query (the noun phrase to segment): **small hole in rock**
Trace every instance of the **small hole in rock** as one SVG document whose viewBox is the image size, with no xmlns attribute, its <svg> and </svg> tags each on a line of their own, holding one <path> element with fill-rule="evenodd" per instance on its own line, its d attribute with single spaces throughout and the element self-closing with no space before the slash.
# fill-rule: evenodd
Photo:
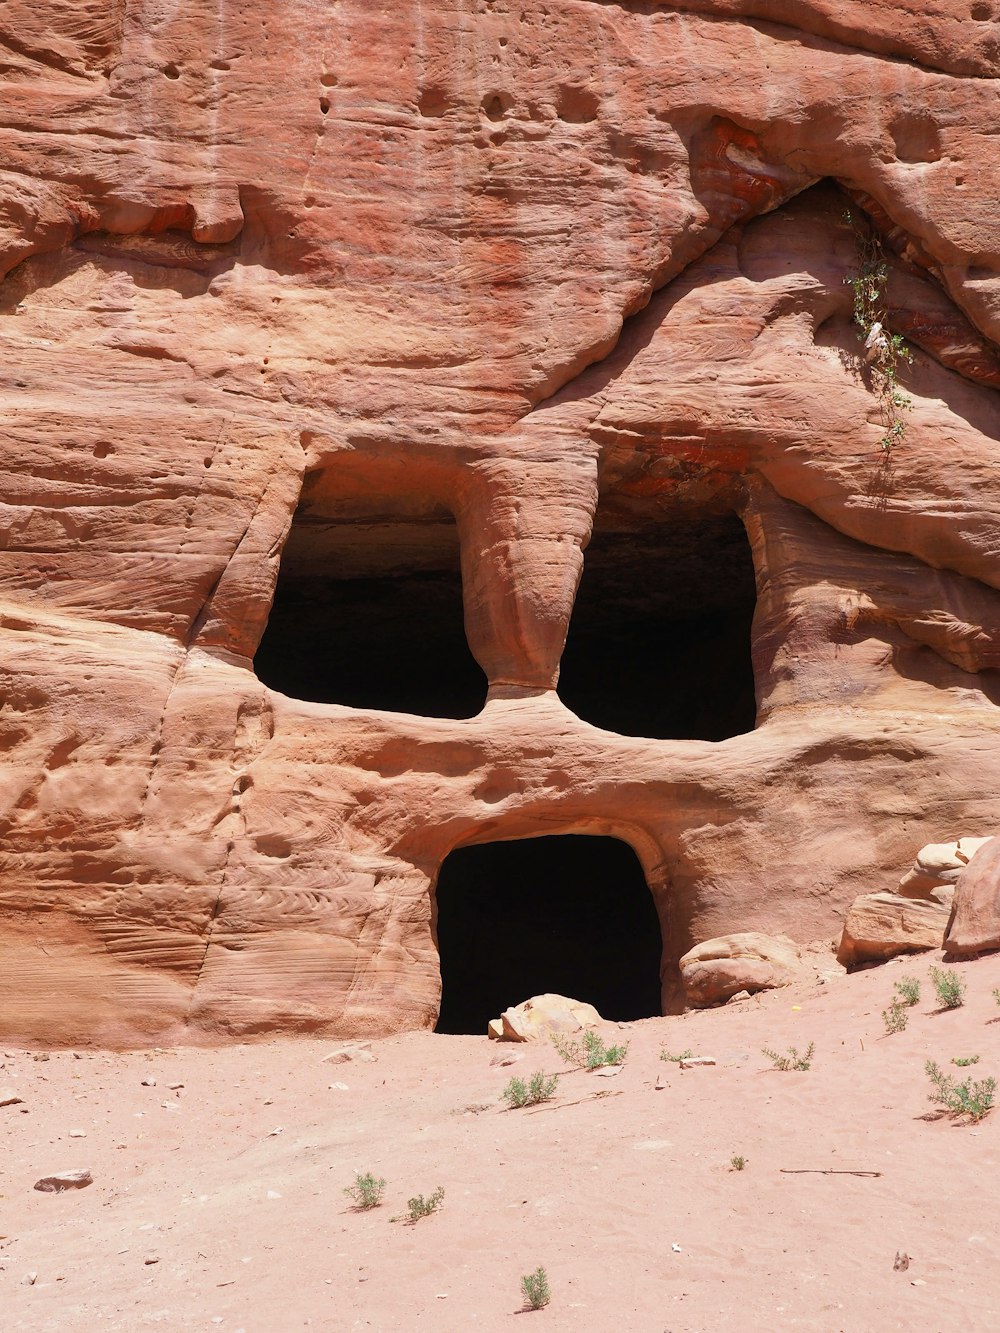
<svg viewBox="0 0 1000 1333">
<path fill-rule="evenodd" d="M 180 70 L 175 64 L 171 63 L 164 67 L 162 72 L 167 79 L 175 80 L 180 77 Z"/>
<path fill-rule="evenodd" d="M 322 97 L 319 102 L 320 111 L 324 116 L 327 115 L 330 109 L 330 102 L 328 98 Z"/>
<path fill-rule="evenodd" d="M 570 85 L 560 88 L 557 107 L 559 118 L 568 123 L 587 123 L 597 119 L 600 103 L 598 96 L 590 88 Z"/>
</svg>

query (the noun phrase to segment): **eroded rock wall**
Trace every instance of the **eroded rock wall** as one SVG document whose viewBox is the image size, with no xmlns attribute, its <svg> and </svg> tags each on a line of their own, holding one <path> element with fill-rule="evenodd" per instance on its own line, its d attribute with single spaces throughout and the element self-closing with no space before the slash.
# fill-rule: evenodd
<svg viewBox="0 0 1000 1333">
<path fill-rule="evenodd" d="M 988 6 L 866 4 L 508 2 L 477 0 L 219 0 L 194 7 L 11 0 L 0 20 L 5 109 L 0 199 L 3 479 L 0 495 L 0 1031 L 14 1039 L 116 1042 L 192 1039 L 286 1027 L 362 1035 L 434 1023 L 439 995 L 432 889 L 443 857 L 461 843 L 560 832 L 612 833 L 637 849 L 661 915 L 666 1005 L 677 1000 L 676 959 L 697 941 L 747 929 L 831 939 L 856 895 L 894 884 L 918 847 L 955 829 L 993 826 L 998 786 L 1000 247 L 995 138 L 999 20 Z M 759 726 L 720 743 L 612 735 L 569 713 L 556 693 L 559 665 L 593 522 L 638 534 L 738 513 L 751 542 L 758 592 L 752 639 Z M 295 700 L 264 686 L 252 669 L 294 515 L 290 558 L 318 568 L 433 565 L 427 533 L 455 518 L 468 642 L 490 685 L 487 705 L 473 718 L 437 718 Z M 886 455 L 880 407 L 850 317 L 859 246 L 847 209 L 883 235 L 889 258 L 887 317 L 912 346 L 905 439 Z M 422 652 L 417 623 L 398 659 Z"/>
</svg>

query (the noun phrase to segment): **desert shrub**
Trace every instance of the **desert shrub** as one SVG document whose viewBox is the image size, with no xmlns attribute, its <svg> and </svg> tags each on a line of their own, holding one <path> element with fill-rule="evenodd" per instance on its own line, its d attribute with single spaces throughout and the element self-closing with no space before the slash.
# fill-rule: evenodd
<svg viewBox="0 0 1000 1333">
<path fill-rule="evenodd" d="M 594 1070 L 605 1066 L 623 1064 L 628 1050 L 628 1043 L 617 1045 L 607 1046 L 598 1034 L 591 1031 L 583 1033 L 582 1042 L 572 1041 L 560 1036 L 553 1037 L 553 1042 L 557 1051 L 564 1060 L 586 1070 Z"/>
<path fill-rule="evenodd" d="M 951 1116 L 964 1117 L 973 1122 L 983 1119 L 993 1107 L 997 1081 L 992 1077 L 982 1080 L 974 1080 L 970 1077 L 961 1082 L 940 1069 L 935 1062 L 928 1060 L 925 1064 L 925 1070 L 933 1085 L 928 1099 L 933 1103 L 942 1105 Z"/>
<path fill-rule="evenodd" d="M 789 1047 L 785 1056 L 767 1048 L 762 1048 L 762 1054 L 772 1061 L 772 1066 L 775 1070 L 784 1071 L 805 1071 L 810 1069 L 815 1046 L 811 1041 L 805 1052 L 801 1056 L 796 1047 Z"/>
<path fill-rule="evenodd" d="M 344 1191 L 353 1201 L 355 1207 L 359 1210 L 368 1210 L 379 1206 L 382 1201 L 382 1197 L 386 1184 L 384 1179 L 375 1177 L 372 1172 L 357 1174 L 353 1185 L 345 1187 Z"/>
<path fill-rule="evenodd" d="M 548 1077 L 540 1071 L 535 1071 L 526 1084 L 523 1079 L 513 1077 L 502 1091 L 501 1097 L 510 1109 L 516 1109 L 537 1104 L 550 1099 L 555 1095 L 559 1078 L 555 1075 Z"/>
<path fill-rule="evenodd" d="M 747 1160 L 743 1155 L 733 1155 L 730 1160 L 730 1168 L 734 1171 L 742 1171 L 746 1168 Z"/>
<path fill-rule="evenodd" d="M 545 1269 L 540 1266 L 532 1273 L 521 1277 L 521 1290 L 528 1308 L 532 1310 L 539 1310 L 548 1304 L 551 1298 L 551 1294 Z"/>
<path fill-rule="evenodd" d="M 958 973 L 952 969 L 942 969 L 932 966 L 929 973 L 938 999 L 942 1008 L 948 1009 L 957 1008 L 964 1004 L 965 986 Z"/>
<path fill-rule="evenodd" d="M 894 983 L 894 989 L 900 999 L 893 1003 L 901 1003 L 909 1007 L 915 1006 L 919 1002 L 921 989 L 919 979 L 908 976 Z"/>
<path fill-rule="evenodd" d="M 408 1199 L 408 1211 L 406 1216 L 410 1223 L 414 1223 L 436 1211 L 440 1206 L 443 1200 L 445 1192 L 443 1188 L 439 1186 L 429 1197 L 425 1198 L 422 1194 Z"/>
<path fill-rule="evenodd" d="M 977 1054 L 967 1057 L 957 1057 L 952 1059 L 951 1063 L 956 1066 L 961 1067 L 971 1066 L 977 1064 L 981 1057 Z"/>
<path fill-rule="evenodd" d="M 893 1001 L 887 1009 L 882 1011 L 882 1017 L 887 1034 L 893 1034 L 905 1030 L 908 1020 L 907 1007 L 902 1001 Z"/>
<path fill-rule="evenodd" d="M 678 1054 L 671 1054 L 667 1052 L 665 1048 L 661 1048 L 660 1057 L 661 1061 L 678 1063 L 693 1057 L 693 1052 L 690 1048 Z"/>
</svg>

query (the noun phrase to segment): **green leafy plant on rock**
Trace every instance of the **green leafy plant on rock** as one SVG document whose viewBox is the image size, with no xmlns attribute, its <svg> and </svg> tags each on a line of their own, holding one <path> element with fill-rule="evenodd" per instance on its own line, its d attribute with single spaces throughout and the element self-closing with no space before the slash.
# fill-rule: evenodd
<svg viewBox="0 0 1000 1333">
<path fill-rule="evenodd" d="M 782 1055 L 768 1048 L 762 1048 L 762 1054 L 772 1061 L 773 1069 L 784 1072 L 791 1071 L 806 1071 L 810 1069 L 815 1047 L 815 1043 L 811 1042 L 802 1055 L 795 1047 L 788 1047 L 786 1055 Z"/>
<path fill-rule="evenodd" d="M 551 1099 L 556 1093 L 559 1078 L 554 1075 L 549 1077 L 539 1071 L 532 1074 L 527 1083 L 522 1079 L 513 1076 L 502 1092 L 501 1097 L 510 1109 L 516 1109 L 537 1104 Z"/>
<path fill-rule="evenodd" d="M 582 1042 L 572 1041 L 560 1036 L 553 1037 L 553 1043 L 558 1053 L 566 1062 L 587 1070 L 595 1070 L 605 1066 L 623 1064 L 628 1051 L 628 1043 L 608 1046 L 598 1034 L 591 1031 L 583 1033 Z"/>
<path fill-rule="evenodd" d="M 344 1191 L 352 1200 L 356 1209 L 366 1211 L 379 1206 L 382 1202 L 382 1198 L 386 1183 L 385 1179 L 375 1177 L 372 1172 L 357 1174 L 353 1185 L 345 1187 Z"/>
<path fill-rule="evenodd" d="M 521 1277 L 521 1289 L 527 1308 L 531 1310 L 538 1310 L 547 1305 L 551 1299 L 551 1293 L 545 1269 L 540 1266 L 532 1273 Z"/>
<path fill-rule="evenodd" d="M 934 1088 L 928 1098 L 933 1103 L 942 1105 L 950 1116 L 965 1118 L 974 1123 L 984 1118 L 993 1107 L 996 1089 L 996 1079 L 992 1077 L 982 1080 L 974 1080 L 970 1077 L 961 1082 L 940 1069 L 934 1061 L 928 1060 L 925 1064 L 925 1070 Z"/>
<path fill-rule="evenodd" d="M 858 268 L 855 275 L 845 279 L 853 293 L 853 319 L 864 347 L 864 360 L 869 369 L 872 388 L 878 400 L 884 431 L 879 443 L 881 450 L 888 455 L 902 439 L 907 428 L 901 413 L 912 408 L 912 401 L 899 387 L 900 366 L 912 363 L 912 356 L 902 336 L 888 331 L 886 293 L 888 277 L 888 268 L 881 240 L 869 223 L 848 211 L 845 216 L 854 234 L 858 252 Z"/>
</svg>

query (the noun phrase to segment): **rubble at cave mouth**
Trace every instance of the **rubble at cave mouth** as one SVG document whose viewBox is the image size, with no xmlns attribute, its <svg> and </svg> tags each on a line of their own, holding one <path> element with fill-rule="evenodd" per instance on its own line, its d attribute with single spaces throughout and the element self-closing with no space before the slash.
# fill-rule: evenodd
<svg viewBox="0 0 1000 1333">
<path fill-rule="evenodd" d="M 485 1033 L 488 1021 L 505 1009 L 539 993 L 556 992 L 594 1005 L 605 1019 L 625 1022 L 662 1013 L 660 974 L 662 943 L 658 914 L 638 858 L 629 844 L 615 838 L 586 835 L 554 835 L 535 838 L 477 844 L 452 851 L 441 867 L 436 890 L 436 930 L 442 978 L 441 1008 L 436 1030 L 441 1033 Z"/>
</svg>

